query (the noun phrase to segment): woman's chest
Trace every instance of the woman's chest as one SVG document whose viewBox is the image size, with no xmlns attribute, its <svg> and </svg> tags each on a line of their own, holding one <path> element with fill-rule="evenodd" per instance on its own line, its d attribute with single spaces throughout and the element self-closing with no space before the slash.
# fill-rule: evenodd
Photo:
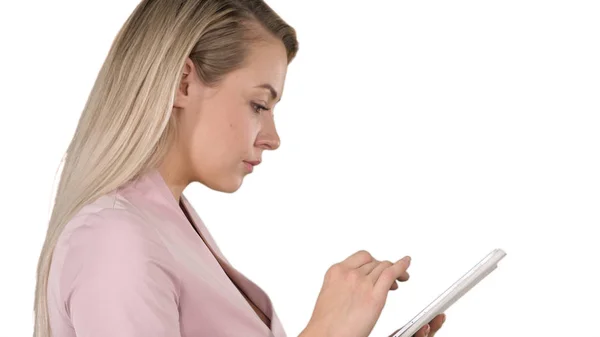
<svg viewBox="0 0 600 337">
<path fill-rule="evenodd" d="M 285 337 L 285 333 L 273 309 L 272 304 L 267 294 L 255 284 L 225 262 L 221 262 L 217 256 L 203 240 L 194 241 L 189 238 L 182 239 L 175 236 L 165 239 L 178 267 L 178 274 L 180 281 L 179 306 L 182 337 L 196 337 L 202 335 L 230 337 L 228 336 L 267 337 Z"/>
</svg>

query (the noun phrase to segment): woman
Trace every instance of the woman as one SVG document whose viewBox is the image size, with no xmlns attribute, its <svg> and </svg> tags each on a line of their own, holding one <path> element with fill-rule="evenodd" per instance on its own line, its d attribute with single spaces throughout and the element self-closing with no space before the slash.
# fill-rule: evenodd
<svg viewBox="0 0 600 337">
<path fill-rule="evenodd" d="M 244 178 L 260 163 L 263 151 L 277 149 L 280 141 L 273 120 L 273 110 L 282 95 L 288 65 L 295 56 L 298 48 L 295 31 L 261 0 L 145 0 L 140 3 L 117 36 L 97 79 L 67 152 L 45 243 L 39 260 L 35 310 L 35 337 L 84 337 L 286 336 L 268 296 L 258 287 L 231 266 L 182 192 L 189 183 L 197 181 L 217 191 L 235 192 Z M 377 261 L 365 252 L 358 252 L 328 270 L 311 319 L 301 336 L 368 336 L 379 316 L 389 290 L 398 288 L 395 280 L 407 280 L 408 257 L 395 263 Z M 441 315 L 417 334 L 432 336 L 444 320 Z"/>
</svg>

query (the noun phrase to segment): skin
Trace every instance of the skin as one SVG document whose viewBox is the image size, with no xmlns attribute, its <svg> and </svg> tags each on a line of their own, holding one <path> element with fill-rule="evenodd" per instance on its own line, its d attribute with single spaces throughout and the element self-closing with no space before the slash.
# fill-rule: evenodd
<svg viewBox="0 0 600 337">
<path fill-rule="evenodd" d="M 445 314 L 441 314 L 437 316 L 431 321 L 426 325 L 419 330 L 414 336 L 417 337 L 435 337 L 436 333 L 440 330 L 444 322 L 446 317 Z M 391 336 L 399 330 L 396 330 L 395 332 L 390 335 Z"/>
<path fill-rule="evenodd" d="M 274 121 L 273 112 L 282 95 L 287 71 L 287 55 L 282 41 L 268 35 L 263 41 L 252 45 L 245 66 L 226 75 L 222 81 L 215 87 L 206 86 L 198 76 L 193 62 L 188 57 L 182 70 L 183 76 L 175 96 L 173 112 L 178 120 L 177 137 L 171 145 L 163 162 L 158 169 L 176 200 L 180 200 L 183 191 L 191 182 L 198 182 L 214 190 L 232 194 L 239 189 L 244 179 L 261 160 L 263 152 L 267 150 L 276 150 L 281 143 Z M 444 317 L 442 313 L 415 334 L 416 337 L 433 336 L 440 329 Z M 397 280 L 407 281 L 408 273 Z M 395 282 L 390 289 L 394 290 L 398 287 Z"/>
<path fill-rule="evenodd" d="M 159 169 L 177 201 L 187 185 L 194 181 L 199 182 L 214 190 L 229 193 L 237 191 L 241 185 L 244 178 L 249 172 L 247 162 L 257 163 L 261 161 L 263 151 L 278 149 L 280 141 L 273 119 L 273 111 L 283 92 L 287 66 L 287 55 L 283 43 L 269 38 L 266 42 L 257 43 L 252 47 L 245 66 L 226 75 L 221 83 L 215 87 L 209 87 L 202 83 L 191 60 L 187 58 L 183 71 L 183 78 L 176 94 L 173 110 L 179 123 L 178 137 L 168 152 L 165 160 Z M 272 97 L 271 90 L 259 87 L 264 84 L 270 85 L 277 97 Z"/>
</svg>

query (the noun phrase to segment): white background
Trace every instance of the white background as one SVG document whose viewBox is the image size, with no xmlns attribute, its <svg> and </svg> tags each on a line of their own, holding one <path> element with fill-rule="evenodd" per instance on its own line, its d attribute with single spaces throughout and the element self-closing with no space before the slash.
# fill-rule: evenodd
<svg viewBox="0 0 600 337">
<path fill-rule="evenodd" d="M 408 254 L 412 256 L 411 280 L 392 293 L 372 336 L 387 337 L 493 248 L 500 247 L 508 253 L 496 271 L 447 311 L 448 320 L 439 336 L 598 336 L 599 267 L 600 181 L 600 4 L 596 1 L 461 1 L 396 1 L 269 0 L 269 4 L 299 32 L 300 52 L 289 68 L 284 97 L 275 113 L 283 144 L 247 179 L 241 190 L 233 195 L 219 194 L 194 183 L 185 191 L 231 262 L 268 292 L 289 336 L 298 335 L 310 317 L 326 268 L 362 248 L 380 259 L 394 260 Z M 35 269 L 48 218 L 57 170 L 97 73 L 117 31 L 138 2 L 134 0 L 90 1 L 1 1 L 0 10 L 1 193 L 0 248 L 0 337 L 31 336 Z"/>
</svg>

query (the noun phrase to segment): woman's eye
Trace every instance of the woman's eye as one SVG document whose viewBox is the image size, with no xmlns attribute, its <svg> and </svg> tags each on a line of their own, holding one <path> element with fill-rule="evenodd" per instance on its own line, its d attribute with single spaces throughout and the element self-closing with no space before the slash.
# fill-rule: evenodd
<svg viewBox="0 0 600 337">
<path fill-rule="evenodd" d="M 254 111 L 255 112 L 259 114 L 260 114 L 261 110 L 265 111 L 269 110 L 269 109 L 262 105 L 255 103 L 251 103 L 251 105 Z"/>
</svg>

